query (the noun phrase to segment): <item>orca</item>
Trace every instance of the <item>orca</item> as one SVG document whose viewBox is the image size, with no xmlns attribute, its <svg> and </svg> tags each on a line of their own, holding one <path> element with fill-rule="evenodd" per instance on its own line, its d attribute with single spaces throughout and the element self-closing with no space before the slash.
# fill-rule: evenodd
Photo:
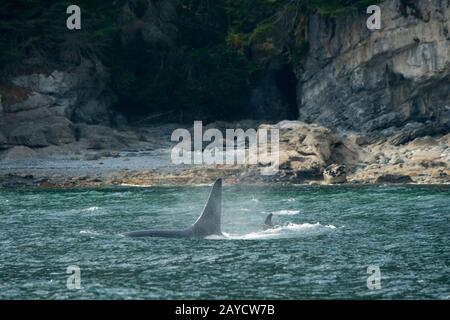
<svg viewBox="0 0 450 320">
<path fill-rule="evenodd" d="M 188 228 L 180 230 L 145 230 L 126 233 L 125 236 L 132 237 L 152 237 L 175 238 L 204 238 L 213 235 L 222 235 L 221 228 L 222 190 L 222 179 L 220 178 L 215 181 L 212 187 L 208 200 L 200 216 L 192 226 Z"/>
<path fill-rule="evenodd" d="M 266 218 L 263 226 L 263 230 L 265 230 L 272 229 L 274 226 L 272 220 L 273 215 L 271 212 Z"/>
</svg>

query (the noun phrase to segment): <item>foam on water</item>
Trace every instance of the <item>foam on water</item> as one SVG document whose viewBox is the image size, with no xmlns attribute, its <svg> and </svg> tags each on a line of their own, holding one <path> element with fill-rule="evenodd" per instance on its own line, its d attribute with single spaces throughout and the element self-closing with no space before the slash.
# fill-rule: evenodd
<svg viewBox="0 0 450 320">
<path fill-rule="evenodd" d="M 309 235 L 315 235 L 324 233 L 329 232 L 337 228 L 332 225 L 323 225 L 319 223 L 306 223 L 300 224 L 290 223 L 283 226 L 275 226 L 274 228 L 262 231 L 253 232 L 246 234 L 241 235 L 235 234 L 230 234 L 224 233 L 225 239 L 240 240 L 258 240 L 277 239 L 294 238 L 301 237 Z"/>
<path fill-rule="evenodd" d="M 93 235 L 102 235 L 99 233 L 94 231 L 88 230 L 82 230 L 78 233 L 80 234 Z"/>
<path fill-rule="evenodd" d="M 221 240 L 137 239 L 126 237 L 121 232 L 143 229 L 180 229 L 188 226 L 199 217 L 210 188 L 173 187 L 54 190 L 0 190 L 0 262 L 0 299 L 256 299 L 450 299 L 450 283 L 448 275 L 449 247 L 450 186 L 336 186 L 331 188 L 327 186 L 225 186 L 223 194 L 223 236 L 209 238 Z M 67 290 L 65 273 L 69 265 L 80 265 L 83 290 L 73 291 Z M 380 266 L 383 274 L 382 290 L 368 290 L 366 269 L 368 265 Z M 300 214 L 274 216 L 275 228 L 263 231 L 264 217 L 280 210 L 300 210 Z M 412 266 L 409 271 L 400 266 Z"/>
<path fill-rule="evenodd" d="M 96 206 L 92 206 L 94 207 L 90 207 L 82 210 L 84 212 L 89 212 L 98 211 L 100 208 Z"/>
<path fill-rule="evenodd" d="M 288 215 L 288 216 L 292 215 L 296 215 L 300 213 L 300 210 L 281 210 L 272 212 L 274 215 Z"/>
</svg>

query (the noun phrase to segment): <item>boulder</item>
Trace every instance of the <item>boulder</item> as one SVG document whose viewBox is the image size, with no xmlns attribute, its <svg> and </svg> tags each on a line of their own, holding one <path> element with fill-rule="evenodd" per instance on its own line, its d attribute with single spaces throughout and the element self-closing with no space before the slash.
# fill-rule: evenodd
<svg viewBox="0 0 450 320">
<path fill-rule="evenodd" d="M 48 108 L 54 105 L 57 99 L 48 95 L 40 94 L 42 93 L 33 92 L 27 99 L 21 102 L 10 105 L 5 108 L 5 112 L 16 112 L 40 108 Z"/>
<path fill-rule="evenodd" d="M 35 151 L 30 148 L 23 146 L 16 146 L 6 151 L 2 154 L 0 159 L 4 162 L 7 162 L 12 163 L 10 162 L 29 160 L 33 159 L 37 155 Z"/>
<path fill-rule="evenodd" d="M 407 175 L 395 174 L 384 174 L 386 175 L 382 175 L 377 178 L 375 183 L 382 184 L 387 184 L 391 183 L 394 184 L 398 184 L 413 183 L 414 182 L 411 177 Z"/>
<path fill-rule="evenodd" d="M 79 84 L 79 78 L 76 73 L 71 73 L 58 70 L 54 70 L 51 74 L 41 73 L 35 73 L 26 75 L 22 75 L 15 78 L 12 81 L 15 85 L 33 90 L 33 91 L 41 93 L 47 95 L 52 95 L 61 96 L 69 91 Z"/>
<path fill-rule="evenodd" d="M 299 121 L 283 121 L 275 125 L 262 125 L 257 129 L 279 129 L 279 171 L 278 175 L 299 181 L 315 179 L 317 180 L 322 178 L 322 171 L 332 155 L 334 146 L 336 142 L 336 137 L 330 129 L 313 124 L 309 124 Z M 250 150 L 250 152 L 258 154 L 258 166 L 267 166 L 273 159 L 270 157 L 265 157 L 256 150 Z"/>
<path fill-rule="evenodd" d="M 43 147 L 51 145 L 58 145 L 67 144 L 75 141 L 75 133 L 73 125 L 67 118 L 54 116 L 53 117 L 43 118 L 32 120 L 18 122 L 8 135 L 8 140 L 10 144 L 17 145 L 22 145 L 30 147 Z"/>
<path fill-rule="evenodd" d="M 87 125 L 81 124 L 76 127 L 77 134 L 79 139 L 83 141 L 88 149 L 99 150 L 118 150 L 122 149 L 126 147 L 130 144 L 135 143 L 139 141 L 138 137 L 134 133 L 130 132 L 121 132 L 116 130 L 109 127 L 98 125 Z"/>
<path fill-rule="evenodd" d="M 339 165 L 333 164 L 324 169 L 324 170 L 323 174 L 325 183 L 330 184 L 338 184 L 347 182 L 346 167 L 343 165 Z"/>
<path fill-rule="evenodd" d="M 110 116 L 109 105 L 104 102 L 96 100 L 90 100 L 75 109 L 72 116 L 72 120 L 76 122 L 80 122 L 90 124 L 110 124 Z"/>
</svg>

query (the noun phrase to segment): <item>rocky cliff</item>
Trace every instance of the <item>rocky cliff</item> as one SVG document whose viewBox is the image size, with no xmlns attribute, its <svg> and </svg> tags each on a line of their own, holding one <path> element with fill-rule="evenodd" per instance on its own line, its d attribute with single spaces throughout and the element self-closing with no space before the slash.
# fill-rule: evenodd
<svg viewBox="0 0 450 320">
<path fill-rule="evenodd" d="M 48 44 L 29 45 L 23 58 L 0 67 L 0 162 L 7 163 L 6 170 L 18 159 L 65 153 L 74 161 L 98 161 L 100 167 L 111 150 L 151 150 L 163 144 L 166 148 L 173 126 L 144 126 L 146 116 L 170 123 L 188 119 L 185 114 L 204 120 L 221 120 L 230 114 L 275 122 L 287 118 L 301 121 L 275 124 L 281 133 L 281 172 L 270 181 L 304 182 L 321 180 L 324 174 L 329 181 L 346 181 L 342 176 L 345 170 L 350 182 L 403 181 L 447 183 L 450 177 L 448 136 L 450 128 L 450 0 L 413 1 L 409 0 L 386 0 L 381 3 L 382 30 L 371 31 L 366 28 L 367 13 L 361 7 L 335 11 L 331 14 L 305 8 L 302 1 L 281 1 L 281 8 L 270 3 L 267 12 L 241 19 L 242 2 L 225 1 L 216 6 L 207 1 L 157 0 L 115 1 L 116 6 L 106 27 L 93 33 L 100 34 L 114 26 L 114 32 L 100 42 L 102 50 L 93 50 L 94 42 L 66 31 L 61 20 L 57 32 L 52 29 L 47 33 L 59 36 Z M 208 179 L 210 175 L 199 169 L 185 171 L 182 175 L 187 182 L 193 175 Z M 243 172 L 240 167 L 240 180 L 258 181 L 252 170 Z M 230 3 L 239 8 L 231 23 L 225 18 L 234 7 L 222 7 Z M 135 113 L 135 123 L 130 126 L 121 112 Z M 404 178 L 398 180 L 382 177 L 393 172 Z M 146 182 L 138 166 L 135 181 Z M 157 181 L 165 181 L 166 175 L 155 172 Z M 128 183 L 128 176 L 120 176 L 117 181 Z M 226 123 L 232 129 L 237 123 Z M 87 20 L 87 36 L 91 33 Z M 113 152 L 115 158 L 122 154 Z"/>
<path fill-rule="evenodd" d="M 0 130 L 3 136 L 3 148 L 16 145 L 22 145 L 30 147 L 43 147 L 51 145 L 59 145 L 74 142 L 77 137 L 74 123 L 82 122 L 92 124 L 111 124 L 111 114 L 109 97 L 105 93 L 105 81 L 102 77 L 105 73 L 100 61 L 84 60 L 81 64 L 73 68 L 66 69 L 42 70 L 31 71 L 27 74 L 14 75 L 8 79 L 10 81 L 0 85 L 0 93 L 2 101 L 2 108 L 0 116 Z"/>
<path fill-rule="evenodd" d="M 450 2 L 438 0 L 423 1 L 389 0 L 381 3 L 382 23 L 382 30 L 370 31 L 366 26 L 367 14 L 356 11 L 344 13 L 332 18 L 314 14 L 309 17 L 307 37 L 309 49 L 301 61 L 295 67 L 299 80 L 297 91 L 300 119 L 312 123 L 319 123 L 327 127 L 390 135 L 393 128 L 405 128 L 407 133 L 401 142 L 406 142 L 417 136 L 437 133 L 448 132 L 450 125 Z"/>
<path fill-rule="evenodd" d="M 128 1 L 114 4 L 114 21 L 114 34 L 97 40 L 92 34 L 101 34 L 103 30 L 93 28 L 99 24 L 99 16 L 92 15 L 83 15 L 83 28 L 79 31 L 70 31 L 65 28 L 65 4 L 56 4 L 47 9 L 44 3 L 38 5 L 29 21 L 42 27 L 43 33 L 36 39 L 27 39 L 23 45 L 23 57 L 11 60 L 8 64 L 0 66 L 0 150 L 20 146 L 38 148 L 70 144 L 83 139 L 103 140 L 102 146 L 107 147 L 112 143 L 103 143 L 115 135 L 108 127 L 121 128 L 127 124 L 126 118 L 113 107 L 119 93 L 114 91 L 111 66 L 105 66 L 110 60 L 105 57 L 110 55 L 114 40 L 125 47 L 137 37 L 157 47 L 167 48 L 173 46 L 171 42 L 177 30 L 167 19 L 173 17 L 177 1 L 158 2 L 150 1 Z M 6 5 L 6 9 L 14 13 L 15 7 Z M 18 22 L 12 19 L 8 31 Z M 26 5 L 20 14 L 27 17 Z M 88 4 L 84 4 L 82 14 L 87 11 Z M 19 30 L 25 33 L 30 31 L 19 26 Z M 88 8 L 92 10 L 108 10 L 105 8 Z M 5 38 L 9 37 L 14 40 L 14 35 L 5 34 Z M 92 140 L 87 146 L 100 143 Z M 94 132 L 103 131 L 101 138 Z M 95 48 L 105 46 L 106 50 Z M 113 27 L 100 25 L 106 29 Z M 119 146 L 124 144 L 112 142 Z"/>
<path fill-rule="evenodd" d="M 236 57 L 219 57 L 221 48 L 206 38 L 202 40 L 195 35 L 203 19 L 216 32 L 206 36 L 213 38 L 225 37 L 219 21 L 223 16 L 201 3 L 194 8 L 181 1 L 129 0 L 117 5 L 114 25 L 117 31 L 108 43 L 106 52 L 111 58 L 99 57 L 79 44 L 79 37 L 61 27 L 54 31 L 62 34 L 53 51 L 43 54 L 33 46 L 18 67 L 4 66 L 0 75 L 0 143 L 4 148 L 10 145 L 24 145 L 35 147 L 72 142 L 76 137 L 75 123 L 111 125 L 123 124 L 125 120 L 112 109 L 117 102 L 121 111 L 130 112 L 145 107 L 149 115 L 168 112 L 165 120 L 179 121 L 184 113 L 192 113 L 206 120 L 212 118 L 201 105 L 226 101 L 227 114 L 243 112 L 241 116 L 270 120 L 296 117 L 308 123 L 317 123 L 332 129 L 354 130 L 376 138 L 392 136 L 395 130 L 404 129 L 404 134 L 397 139 L 400 144 L 424 135 L 448 132 L 450 124 L 450 5 L 448 1 L 436 0 L 425 1 L 389 0 L 381 2 L 382 30 L 372 32 L 366 28 L 367 13 L 360 9 L 349 9 L 331 16 L 317 13 L 306 13 L 288 3 L 274 15 L 276 22 L 259 26 L 249 37 L 254 43 L 242 49 L 241 39 L 230 37 L 236 50 L 244 50 L 249 62 L 259 64 L 259 71 L 247 79 L 245 72 L 237 74 L 235 68 L 240 66 L 233 60 L 231 68 L 227 63 Z M 223 105 L 212 120 L 218 120 L 225 114 Z M 242 107 L 242 91 L 246 91 L 248 107 Z M 200 65 L 223 64 L 203 69 Z M 187 24 L 190 19 L 200 20 Z M 213 91 L 214 85 L 222 89 Z M 276 58 L 269 56 L 275 51 Z"/>
</svg>

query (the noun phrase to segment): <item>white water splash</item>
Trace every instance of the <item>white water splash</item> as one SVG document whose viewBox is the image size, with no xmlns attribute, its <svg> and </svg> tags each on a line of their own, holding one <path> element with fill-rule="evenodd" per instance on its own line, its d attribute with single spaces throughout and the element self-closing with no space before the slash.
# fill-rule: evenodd
<svg viewBox="0 0 450 320">
<path fill-rule="evenodd" d="M 256 240 L 277 239 L 294 238 L 308 236 L 313 235 L 317 235 L 329 232 L 337 228 L 333 225 L 323 225 L 319 223 L 312 224 L 308 223 L 298 224 L 290 223 L 284 226 L 275 226 L 274 228 L 262 231 L 245 234 L 241 235 L 224 233 L 225 239 L 237 240 Z M 215 239 L 224 239 L 223 237 L 220 238 L 216 236 Z"/>
<path fill-rule="evenodd" d="M 92 212 L 100 210 L 100 208 L 96 206 L 92 206 L 94 207 L 90 207 L 82 210 L 84 212 Z"/>
<path fill-rule="evenodd" d="M 290 216 L 292 215 L 296 215 L 300 213 L 300 210 L 281 210 L 272 212 L 274 215 L 286 215 Z"/>
<path fill-rule="evenodd" d="M 78 233 L 82 234 L 93 235 L 100 235 L 100 233 L 94 231 L 88 230 L 82 230 Z"/>
</svg>

